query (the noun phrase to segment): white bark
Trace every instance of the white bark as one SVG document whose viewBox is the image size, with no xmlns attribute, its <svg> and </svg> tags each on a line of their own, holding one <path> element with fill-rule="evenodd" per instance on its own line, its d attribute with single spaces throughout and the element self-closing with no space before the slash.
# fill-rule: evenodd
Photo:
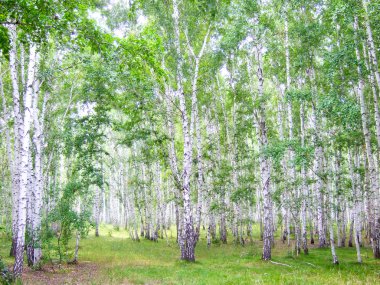
<svg viewBox="0 0 380 285">
<path fill-rule="evenodd" d="M 18 209 L 19 193 L 20 183 L 20 173 L 19 171 L 21 147 L 21 140 L 23 133 L 23 125 L 21 109 L 20 98 L 18 74 L 17 63 L 17 31 L 15 25 L 7 25 L 10 42 L 9 63 L 12 86 L 13 107 L 14 119 L 14 155 L 13 162 L 12 193 L 12 242 L 11 255 L 15 255 L 16 245 L 17 241 L 17 237 Z"/>
<path fill-rule="evenodd" d="M 282 225 L 282 234 L 281 238 L 283 243 L 288 239 L 288 247 L 290 242 L 289 237 L 289 230 L 288 213 L 289 209 L 288 204 L 288 194 L 286 188 L 281 195 L 281 203 Z M 283 103 L 285 95 L 285 91 L 278 80 L 276 76 L 274 77 L 279 96 L 277 110 L 277 120 L 279 136 L 280 141 L 282 142 L 284 141 L 283 118 L 283 114 L 284 112 L 283 107 Z M 286 158 L 284 156 L 281 161 L 282 171 L 285 176 L 288 172 L 286 162 Z"/>
<path fill-rule="evenodd" d="M 361 225 L 359 209 L 359 203 L 360 203 L 357 191 L 357 182 L 355 178 L 356 178 L 354 172 L 354 166 L 351 149 L 349 149 L 348 153 L 348 157 L 349 169 L 352 185 L 353 207 L 353 215 L 354 229 L 353 227 L 354 234 L 354 238 L 357 255 L 357 259 L 360 264 L 362 261 L 361 256 L 360 245 Z"/>
<path fill-rule="evenodd" d="M 17 234 L 16 253 L 15 257 L 14 272 L 16 276 L 20 276 L 22 272 L 23 266 L 25 237 L 26 219 L 27 195 L 28 187 L 29 165 L 29 161 L 28 161 L 30 149 L 30 135 L 29 133 L 32 121 L 32 108 L 33 88 L 36 72 L 36 45 L 33 43 L 30 44 L 29 59 L 27 78 L 27 87 L 25 91 L 24 98 L 25 103 L 24 107 L 23 130 L 23 134 L 21 140 L 20 182 L 18 209 Z"/>
<path fill-rule="evenodd" d="M 376 258 L 380 258 L 380 233 L 378 201 L 379 191 L 379 186 L 378 175 L 375 164 L 372 150 L 371 141 L 371 136 L 370 131 L 368 125 L 368 117 L 366 105 L 364 95 L 364 80 L 362 75 L 362 71 L 360 65 L 358 65 L 357 68 L 359 79 L 357 90 L 361 110 L 362 126 L 365 143 L 370 183 L 370 190 L 369 203 L 371 203 L 371 216 L 369 217 L 370 225 L 371 239 L 372 243 L 373 253 Z M 358 62 L 362 61 L 361 60 L 357 39 L 358 23 L 357 17 L 355 17 L 354 27 L 355 33 L 355 51 Z"/>
<path fill-rule="evenodd" d="M 305 254 L 309 253 L 308 252 L 307 239 L 307 223 L 306 225 L 307 208 L 308 190 L 306 168 L 305 163 L 302 163 L 301 170 L 301 174 L 302 184 L 301 186 L 302 190 L 302 194 L 301 217 L 301 226 L 302 242 L 302 246 Z M 304 102 L 301 102 L 300 110 L 300 114 L 301 136 L 301 145 L 304 149 L 305 145 L 305 110 Z"/>
<path fill-rule="evenodd" d="M 314 132 L 313 137 L 313 141 L 315 148 L 315 155 L 313 171 L 316 179 L 315 188 L 316 195 L 317 201 L 317 213 L 318 229 L 319 247 L 325 247 L 327 243 L 326 242 L 326 234 L 324 224 L 324 218 L 323 199 L 324 201 L 323 192 L 323 181 L 321 176 L 323 169 L 323 149 L 321 145 L 321 142 L 319 126 L 320 121 L 317 116 L 316 105 L 317 91 L 315 85 L 314 71 L 312 67 L 309 71 L 310 82 L 311 81 L 313 85 L 313 100 L 311 121 Z"/>
<path fill-rule="evenodd" d="M 195 129 L 196 142 L 197 152 L 197 163 L 198 177 L 197 181 L 198 191 L 198 198 L 196 214 L 196 240 L 198 240 L 200 231 L 202 202 L 203 182 L 204 178 L 203 177 L 202 139 L 200 129 L 200 116 L 198 111 L 198 107 L 197 94 L 198 93 L 197 86 L 199 73 L 199 69 L 200 61 L 203 56 L 206 45 L 209 37 L 210 27 L 209 27 L 203 41 L 203 43 L 198 55 L 196 55 L 193 48 L 190 43 L 187 33 L 185 33 L 187 41 L 188 48 L 194 60 L 194 73 L 192 83 L 192 109 L 190 127 L 190 136 L 193 136 L 194 130 Z"/>
<path fill-rule="evenodd" d="M 330 186 L 328 190 L 329 190 L 329 194 L 330 210 L 329 228 L 330 236 L 330 244 L 331 252 L 333 260 L 333 264 L 339 264 L 338 257 L 336 253 L 335 247 L 334 236 L 334 226 L 333 224 L 335 219 L 334 218 L 335 213 L 334 212 L 335 203 L 334 202 L 333 192 L 334 188 Z"/>
<path fill-rule="evenodd" d="M 180 42 L 179 12 L 177 0 L 173 0 L 173 14 L 172 16 L 174 24 L 174 42 L 177 58 L 177 75 L 176 77 L 177 89 L 176 93 L 179 99 L 183 137 L 184 144 L 183 157 L 182 184 L 183 214 L 183 220 L 182 237 L 180 245 L 181 247 L 181 259 L 191 261 L 195 260 L 194 252 L 196 240 L 193 221 L 192 205 L 190 197 L 191 190 L 190 187 L 190 180 L 192 168 L 192 133 L 191 133 L 186 104 L 185 96 L 182 83 L 183 79 L 183 75 L 182 71 L 183 67 L 183 56 L 181 51 Z M 192 117 L 194 113 L 194 102 L 192 102 Z"/>
<path fill-rule="evenodd" d="M 44 124 L 46 105 L 48 96 L 46 92 L 44 95 L 41 114 L 38 110 L 38 99 L 40 84 L 39 80 L 35 80 L 33 90 L 34 95 L 32 104 L 33 112 L 33 124 L 34 128 L 33 141 L 35 147 L 34 164 L 34 199 L 32 215 L 32 242 L 33 250 L 32 263 L 34 267 L 39 263 L 42 256 L 41 242 L 40 238 L 41 230 L 42 206 L 43 202 L 43 189 L 44 185 L 43 176 L 43 164 L 44 142 Z M 38 56 L 36 56 L 37 60 Z"/>
<path fill-rule="evenodd" d="M 372 67 L 370 62 L 368 62 L 367 57 L 366 45 L 364 43 L 363 46 L 363 52 L 366 68 L 369 72 L 368 77 L 371 87 L 374 100 L 374 117 L 375 121 L 376 133 L 377 142 L 378 150 L 380 147 L 380 119 L 379 102 L 379 98 L 375 83 L 374 75 L 374 71 Z"/>
<path fill-rule="evenodd" d="M 290 164 L 288 168 L 289 171 L 288 184 L 290 187 L 290 189 L 286 189 L 287 192 L 293 193 L 293 195 L 297 195 L 297 190 L 295 184 L 296 175 L 294 163 L 294 151 L 292 146 L 289 146 L 288 153 Z M 286 14 L 285 19 L 285 47 L 286 69 L 286 91 L 290 91 L 291 84 L 290 65 L 289 37 L 288 32 L 288 19 Z M 289 134 L 288 139 L 291 145 L 293 140 L 294 139 L 293 134 L 294 133 L 293 126 L 293 115 L 292 104 L 290 99 L 287 104 L 287 112 L 288 118 L 287 116 Z M 297 228 L 299 222 L 297 217 L 298 217 L 298 206 L 295 206 L 294 210 L 297 212 L 297 214 L 293 216 L 295 217 L 294 221 Z M 288 241 L 288 247 L 290 243 L 289 221 L 287 221 Z M 296 251 L 298 255 L 300 249 L 298 246 L 298 242 L 296 242 Z M 296 232 L 296 240 L 299 241 L 298 232 Z M 286 206 L 289 207 L 290 205 Z"/>
<path fill-rule="evenodd" d="M 10 131 L 8 125 L 10 119 L 10 115 L 8 111 L 7 106 L 6 97 L 5 97 L 3 84 L 2 69 L 1 62 L 0 64 L 0 95 L 2 99 L 2 107 L 4 119 L 4 124 L 6 143 L 7 160 L 9 167 L 11 177 L 11 181 L 12 195 L 13 197 L 14 185 L 14 180 L 16 179 L 14 176 L 14 166 L 11 141 Z M 2 53 L 0 50 L 0 57 L 2 57 Z M 14 212 L 13 211 L 12 215 L 16 213 Z"/>
<path fill-rule="evenodd" d="M 263 196 L 263 207 L 264 211 L 263 218 L 264 220 L 263 243 L 264 241 L 262 258 L 265 260 L 271 260 L 271 250 L 273 235 L 273 223 L 271 189 L 271 181 L 270 183 L 271 175 L 270 160 L 262 153 L 260 157 L 260 162 L 261 184 Z M 261 153 L 263 152 L 268 143 L 267 129 L 266 122 L 265 108 L 264 104 L 261 104 L 259 109 L 258 120 L 258 131 L 259 129 L 258 139 Z M 263 97 L 264 78 L 263 73 L 262 45 L 260 45 L 256 47 L 257 72 L 258 82 L 258 93 L 259 99 Z"/>
<path fill-rule="evenodd" d="M 95 236 L 98 237 L 99 237 L 99 233 L 100 215 L 100 204 L 101 196 L 102 192 L 100 187 L 96 187 L 95 190 L 96 191 L 94 199 L 95 199 L 94 203 L 94 207 L 95 213 L 94 212 L 95 218 Z"/>
<path fill-rule="evenodd" d="M 364 8 L 365 14 L 364 12 L 367 37 L 367 39 L 368 47 L 371 60 L 373 67 L 373 71 L 375 74 L 375 76 L 378 88 L 380 91 L 380 75 L 378 66 L 378 62 L 376 52 L 376 48 L 374 43 L 372 31 L 369 18 L 368 11 L 368 1 L 366 0 L 362 0 L 362 4 Z"/>
</svg>

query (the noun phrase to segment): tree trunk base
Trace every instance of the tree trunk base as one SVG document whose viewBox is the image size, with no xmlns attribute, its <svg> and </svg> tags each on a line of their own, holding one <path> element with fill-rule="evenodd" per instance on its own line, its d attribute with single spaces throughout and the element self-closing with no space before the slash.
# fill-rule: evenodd
<svg viewBox="0 0 380 285">
<path fill-rule="evenodd" d="M 15 256 L 16 246 L 16 238 L 15 240 L 13 237 L 12 242 L 9 255 L 10 257 L 14 257 Z"/>
</svg>

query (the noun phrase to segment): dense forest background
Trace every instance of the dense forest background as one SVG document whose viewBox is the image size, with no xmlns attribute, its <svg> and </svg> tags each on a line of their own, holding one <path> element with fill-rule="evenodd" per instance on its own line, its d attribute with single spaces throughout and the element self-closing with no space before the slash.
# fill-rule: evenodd
<svg viewBox="0 0 380 285">
<path fill-rule="evenodd" d="M 12 242 L 9 254 L 15 258 L 13 273 L 20 277 L 24 266 L 24 250 L 29 267 L 37 267 L 46 259 L 77 262 L 80 242 L 93 228 L 99 236 L 99 225 L 107 224 L 126 229 L 131 239 L 170 240 L 174 233 L 182 260 L 195 261 L 196 244 L 232 243 L 243 246 L 253 242 L 253 227 L 258 226 L 262 243 L 262 259 L 271 260 L 274 243 L 285 243 L 295 255 L 308 254 L 310 245 L 331 248 L 332 263 L 339 264 L 336 247 L 356 247 L 357 262 L 362 263 L 361 248 L 370 246 L 375 259 L 380 258 L 380 190 L 379 179 L 380 115 L 379 106 L 380 76 L 378 62 L 380 42 L 379 1 L 307 0 L 205 0 L 15 1 L 0 1 L 0 176 L 0 228 Z"/>
</svg>

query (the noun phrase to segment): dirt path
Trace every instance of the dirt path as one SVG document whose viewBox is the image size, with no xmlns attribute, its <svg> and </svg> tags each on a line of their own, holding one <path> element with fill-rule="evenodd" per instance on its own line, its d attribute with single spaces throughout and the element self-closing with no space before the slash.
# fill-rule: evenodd
<svg viewBox="0 0 380 285">
<path fill-rule="evenodd" d="M 62 265 L 54 265 L 48 264 L 44 266 L 42 270 L 34 271 L 26 267 L 23 274 L 23 284 L 34 285 L 50 284 L 54 285 L 71 284 L 92 284 L 96 283 L 98 273 L 98 269 L 97 265 L 92 263 L 83 261 L 77 264 L 69 265 L 66 264 Z"/>
</svg>

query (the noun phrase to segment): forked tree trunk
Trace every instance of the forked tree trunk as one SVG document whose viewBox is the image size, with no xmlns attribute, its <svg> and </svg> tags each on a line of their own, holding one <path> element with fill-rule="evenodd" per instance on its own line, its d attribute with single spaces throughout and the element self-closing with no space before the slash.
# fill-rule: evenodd
<svg viewBox="0 0 380 285">
<path fill-rule="evenodd" d="M 190 136 L 194 136 L 194 128 L 195 130 L 196 143 L 197 153 L 197 167 L 198 175 L 197 182 L 198 194 L 198 198 L 196 212 L 196 242 L 199 239 L 200 231 L 203 197 L 203 187 L 204 182 L 203 171 L 202 139 L 200 126 L 201 122 L 201 114 L 199 113 L 198 106 L 197 96 L 198 92 L 197 83 L 198 85 L 198 78 L 200 61 L 203 56 L 204 51 L 206 46 L 209 34 L 210 28 L 209 28 L 204 38 L 202 47 L 198 55 L 196 55 L 190 43 L 188 37 L 187 39 L 188 47 L 194 59 L 195 63 L 194 70 L 194 74 L 192 82 L 192 109 L 190 127 Z"/>
<path fill-rule="evenodd" d="M 193 133 L 193 129 L 195 125 L 195 121 L 197 116 L 197 86 L 199 62 L 204 50 L 208 38 L 208 34 L 205 36 L 202 48 L 199 55 L 197 56 L 192 52 L 195 58 L 195 67 L 192 88 L 192 96 L 190 114 L 190 123 L 189 121 L 183 85 L 183 71 L 184 59 L 181 51 L 179 18 L 180 16 L 177 0 L 173 0 L 173 12 L 172 16 L 174 25 L 174 45 L 177 57 L 176 62 L 176 79 L 177 87 L 176 94 L 179 99 L 179 107 L 181 114 L 181 118 L 183 141 L 183 167 L 181 177 L 181 186 L 183 206 L 183 220 L 182 235 L 180 244 L 181 250 L 181 259 L 189 261 L 195 261 L 195 247 L 197 239 L 197 234 L 194 228 L 193 217 L 193 209 L 190 197 L 191 192 L 190 185 L 190 180 L 192 171 L 193 157 L 192 159 Z"/>
</svg>

